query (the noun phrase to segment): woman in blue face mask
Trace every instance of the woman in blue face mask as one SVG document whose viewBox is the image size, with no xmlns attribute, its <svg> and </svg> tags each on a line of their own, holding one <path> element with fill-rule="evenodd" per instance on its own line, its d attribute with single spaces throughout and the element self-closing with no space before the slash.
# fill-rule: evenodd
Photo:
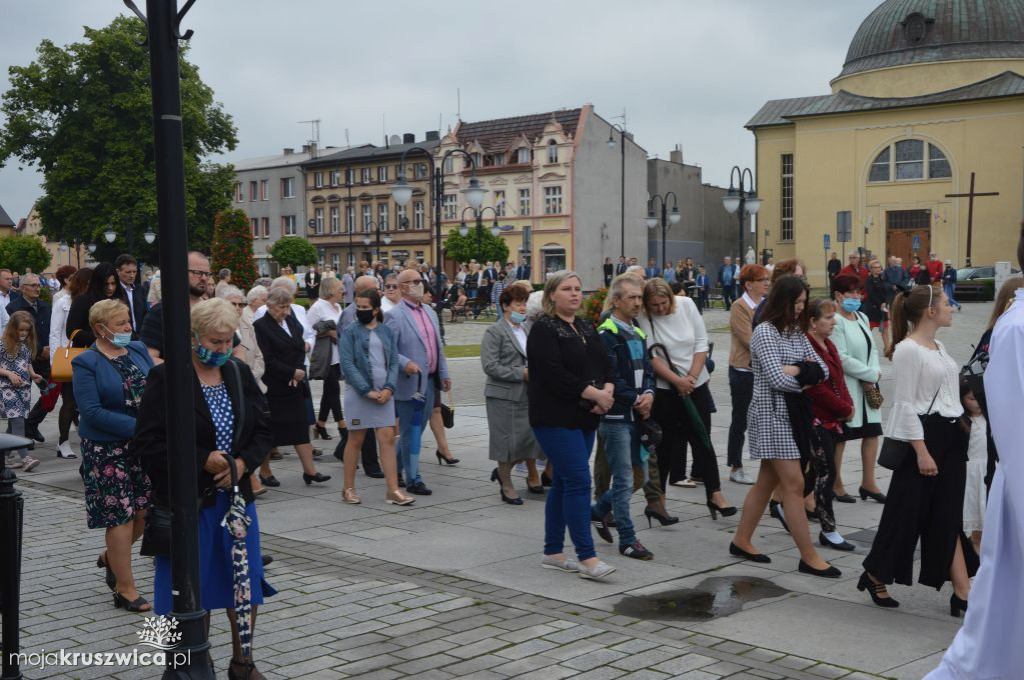
<svg viewBox="0 0 1024 680">
<path fill-rule="evenodd" d="M 882 428 L 879 404 L 871 405 L 868 393 L 876 390 L 881 376 L 878 350 L 872 336 L 869 318 L 863 311 L 863 290 L 860 277 L 852 274 L 840 274 L 833 279 L 833 289 L 837 306 L 836 325 L 831 338 L 839 353 L 845 375 L 845 382 L 854 404 L 854 415 L 843 427 L 843 433 L 836 437 L 835 453 L 836 473 L 834 487 L 835 501 L 852 504 L 857 498 L 847 493 L 842 479 L 841 466 L 846 442 L 861 440 L 862 476 L 859 492 L 862 501 L 870 498 L 884 504 L 885 498 L 875 479 L 875 465 Z"/>
<path fill-rule="evenodd" d="M 97 566 L 106 570 L 106 583 L 113 592 L 113 605 L 135 612 L 149 611 L 151 606 L 138 592 L 131 569 L 131 546 L 142 533 L 151 494 L 151 484 L 138 459 L 131 455 L 139 405 L 153 362 L 145 346 L 139 342 L 131 342 L 131 321 L 128 307 L 118 299 L 107 299 L 94 303 L 88 312 L 90 332 L 96 338 L 90 349 L 73 359 L 73 392 L 80 412 L 79 429 L 81 440 L 82 465 L 80 469 L 84 484 L 88 528 L 105 528 L 106 549 L 97 560 Z"/>
<path fill-rule="evenodd" d="M 523 325 L 526 318 L 526 305 L 532 288 L 527 284 L 517 283 L 503 290 L 498 301 L 502 311 L 502 318 L 486 330 L 481 346 L 481 363 L 486 376 L 485 397 L 489 434 L 489 456 L 498 466 L 492 471 L 491 480 L 499 482 L 501 499 L 508 504 L 519 505 L 523 503 L 516 490 L 511 478 L 511 470 L 519 461 L 525 461 L 528 470 L 527 485 L 531 493 L 543 494 L 544 488 L 536 467 L 536 459 L 544 457 L 530 427 L 526 384 L 529 378 L 526 356 L 527 333 Z"/>
</svg>

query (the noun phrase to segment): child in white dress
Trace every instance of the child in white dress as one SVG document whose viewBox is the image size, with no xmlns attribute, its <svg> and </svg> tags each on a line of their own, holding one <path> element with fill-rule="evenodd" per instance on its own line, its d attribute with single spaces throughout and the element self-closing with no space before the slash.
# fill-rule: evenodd
<svg viewBox="0 0 1024 680">
<path fill-rule="evenodd" d="M 987 441 L 988 423 L 967 381 L 961 383 L 961 400 L 964 410 L 962 421 L 964 428 L 969 432 L 968 455 L 963 515 L 963 531 L 969 535 L 977 553 L 980 554 L 980 549 L 984 517 L 986 509 L 986 496 L 985 477 L 987 469 Z"/>
</svg>

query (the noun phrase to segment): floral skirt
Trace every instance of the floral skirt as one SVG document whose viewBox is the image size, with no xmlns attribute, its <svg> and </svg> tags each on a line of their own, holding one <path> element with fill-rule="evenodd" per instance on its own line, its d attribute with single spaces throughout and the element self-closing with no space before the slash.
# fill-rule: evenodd
<svg viewBox="0 0 1024 680">
<path fill-rule="evenodd" d="M 81 443 L 82 461 L 80 472 L 84 482 L 85 498 L 89 528 L 109 528 L 132 522 L 136 513 L 148 508 L 151 492 L 151 483 L 137 459 L 129 455 L 129 441 L 97 441 L 83 439 Z"/>
</svg>

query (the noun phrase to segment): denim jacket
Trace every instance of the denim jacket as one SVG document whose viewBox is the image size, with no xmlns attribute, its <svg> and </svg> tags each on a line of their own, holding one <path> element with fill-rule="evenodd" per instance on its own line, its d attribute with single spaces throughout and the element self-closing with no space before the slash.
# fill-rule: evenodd
<svg viewBox="0 0 1024 680">
<path fill-rule="evenodd" d="M 372 377 L 372 369 L 369 353 L 370 330 L 363 324 L 357 322 L 349 325 L 344 331 L 339 341 L 339 354 L 341 370 L 348 384 L 362 396 L 373 390 Z M 396 339 L 391 329 L 380 322 L 375 330 L 384 347 L 387 373 L 385 383 L 382 387 L 395 392 L 399 368 Z"/>
</svg>

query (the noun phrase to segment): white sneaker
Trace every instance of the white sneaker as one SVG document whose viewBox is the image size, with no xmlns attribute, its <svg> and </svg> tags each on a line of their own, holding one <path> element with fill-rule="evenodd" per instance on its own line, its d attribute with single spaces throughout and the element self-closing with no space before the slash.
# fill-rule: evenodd
<svg viewBox="0 0 1024 680">
<path fill-rule="evenodd" d="M 574 560 L 567 558 L 560 560 L 559 559 L 546 555 L 542 559 L 541 564 L 542 568 L 559 570 L 565 572 L 574 573 L 579 571 L 579 564 Z"/>
<path fill-rule="evenodd" d="M 581 563 L 578 566 L 579 576 L 584 579 L 599 580 L 607 576 L 615 571 L 615 567 L 607 564 L 600 560 L 594 567 L 589 568 Z"/>
<path fill-rule="evenodd" d="M 73 451 L 69 442 L 70 441 L 63 441 L 58 446 L 58 457 L 65 459 L 77 459 L 78 457 Z"/>
<path fill-rule="evenodd" d="M 23 471 L 28 472 L 32 470 L 39 465 L 40 461 L 30 456 L 26 456 L 21 462 Z"/>
<path fill-rule="evenodd" d="M 20 469 L 23 465 L 22 461 L 19 456 L 12 454 L 6 455 L 6 467 L 12 469 Z"/>
<path fill-rule="evenodd" d="M 731 472 L 729 477 L 732 482 L 748 485 L 753 485 L 756 480 L 750 476 L 748 474 L 745 468 L 739 468 L 739 469 Z"/>
</svg>

